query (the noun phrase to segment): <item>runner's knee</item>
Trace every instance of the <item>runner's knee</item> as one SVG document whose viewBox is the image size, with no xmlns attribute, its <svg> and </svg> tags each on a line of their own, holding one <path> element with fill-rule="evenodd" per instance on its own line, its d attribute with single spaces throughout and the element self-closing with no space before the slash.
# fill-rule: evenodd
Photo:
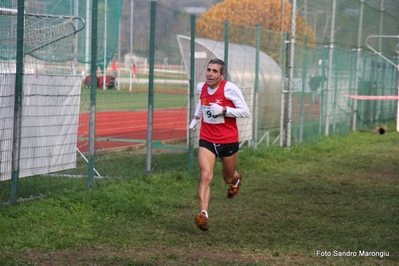
<svg viewBox="0 0 399 266">
<path fill-rule="evenodd" d="M 201 182 L 207 183 L 211 183 L 213 175 L 213 174 L 207 171 L 201 171 L 201 176 L 200 174 L 201 180 Z"/>
</svg>

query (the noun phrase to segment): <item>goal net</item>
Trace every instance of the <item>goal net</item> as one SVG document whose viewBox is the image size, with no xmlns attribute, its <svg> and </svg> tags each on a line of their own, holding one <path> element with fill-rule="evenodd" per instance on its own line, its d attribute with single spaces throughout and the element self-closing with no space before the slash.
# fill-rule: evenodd
<svg viewBox="0 0 399 266">
<path fill-rule="evenodd" d="M 83 29 L 85 24 L 82 18 L 74 16 L 65 16 L 45 14 L 24 13 L 24 61 L 25 73 L 46 74 L 72 74 L 76 73 L 77 57 L 77 48 L 76 34 Z M 0 8 L 0 33 L 2 37 L 0 39 L 0 68 L 2 73 L 11 73 L 15 72 L 15 65 L 17 41 L 17 9 Z"/>
<path fill-rule="evenodd" d="M 24 13 L 23 41 L 24 57 L 23 61 L 24 71 L 22 90 L 22 102 L 15 103 L 17 43 L 21 41 L 17 39 L 18 30 L 17 25 L 18 12 L 14 9 L 0 8 L 0 155 L 0 181 L 11 180 L 13 159 L 12 152 L 14 138 L 18 138 L 14 132 L 20 132 L 21 143 L 20 147 L 19 172 L 19 177 L 25 177 L 68 169 L 76 167 L 76 150 L 80 101 L 81 78 L 78 74 L 77 67 L 77 48 L 76 34 L 84 28 L 84 21 L 80 17 L 45 14 Z M 14 128 L 15 104 L 19 105 L 22 126 L 18 129 Z"/>
</svg>

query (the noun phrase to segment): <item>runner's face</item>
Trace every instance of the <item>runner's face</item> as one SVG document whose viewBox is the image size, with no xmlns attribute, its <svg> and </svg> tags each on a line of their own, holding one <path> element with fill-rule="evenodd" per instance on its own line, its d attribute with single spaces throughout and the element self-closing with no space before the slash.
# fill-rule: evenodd
<svg viewBox="0 0 399 266">
<path fill-rule="evenodd" d="M 209 87 L 213 89 L 219 87 L 220 83 L 224 78 L 224 74 L 221 74 L 221 70 L 222 66 L 218 64 L 209 64 L 207 68 L 206 77 L 206 81 Z"/>
</svg>

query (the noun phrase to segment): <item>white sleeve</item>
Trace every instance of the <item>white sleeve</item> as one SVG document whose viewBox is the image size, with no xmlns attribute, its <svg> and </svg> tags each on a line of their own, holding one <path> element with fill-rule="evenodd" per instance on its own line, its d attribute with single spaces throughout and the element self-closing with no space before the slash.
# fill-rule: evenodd
<svg viewBox="0 0 399 266">
<path fill-rule="evenodd" d="M 202 106 L 201 101 L 199 98 L 198 102 L 194 115 L 195 116 L 199 117 L 200 120 L 202 117 Z M 202 90 L 202 88 L 205 82 L 202 82 L 197 85 L 198 98 L 199 97 L 200 97 Z"/>
<path fill-rule="evenodd" d="M 200 117 L 198 118 L 201 119 L 202 115 L 202 108 L 201 101 L 199 100 L 195 111 L 194 116 Z"/>
<path fill-rule="evenodd" d="M 230 82 L 227 82 L 225 86 L 225 90 L 224 92 L 225 96 L 228 100 L 232 101 L 235 106 L 235 108 L 227 107 L 226 110 L 227 110 L 226 115 L 228 117 L 245 118 L 250 116 L 250 111 L 248 106 L 245 100 L 241 90 L 234 84 Z"/>
</svg>

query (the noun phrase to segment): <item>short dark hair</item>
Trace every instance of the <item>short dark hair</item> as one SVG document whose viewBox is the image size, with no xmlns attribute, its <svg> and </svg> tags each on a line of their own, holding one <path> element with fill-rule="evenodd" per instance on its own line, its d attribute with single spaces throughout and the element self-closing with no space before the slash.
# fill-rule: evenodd
<svg viewBox="0 0 399 266">
<path fill-rule="evenodd" d="M 224 61 L 220 59 L 211 59 L 208 64 L 208 65 L 211 64 L 216 64 L 221 65 L 221 74 L 226 74 L 227 72 L 227 67 Z"/>
</svg>

